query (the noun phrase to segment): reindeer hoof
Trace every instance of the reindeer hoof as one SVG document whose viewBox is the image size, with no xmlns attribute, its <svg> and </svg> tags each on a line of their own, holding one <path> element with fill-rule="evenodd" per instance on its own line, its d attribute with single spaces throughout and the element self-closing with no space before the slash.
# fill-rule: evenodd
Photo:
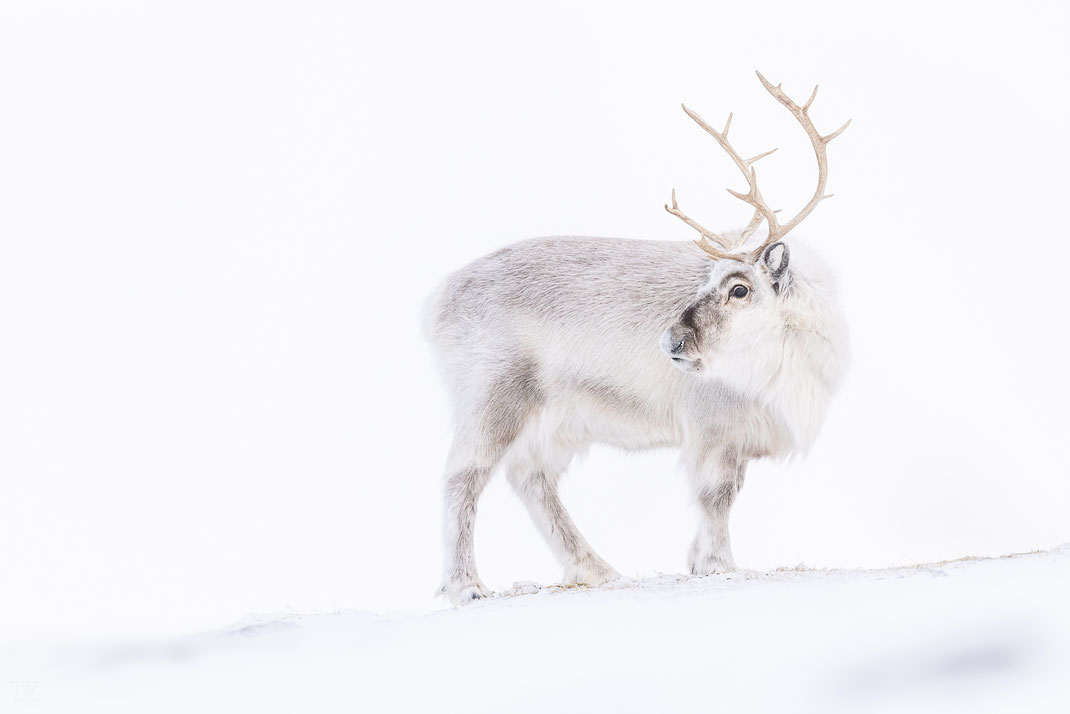
<svg viewBox="0 0 1070 714">
<path fill-rule="evenodd" d="M 493 592 L 478 580 L 463 582 L 448 582 L 440 587 L 439 594 L 454 606 L 461 606 L 483 598 L 492 596 Z"/>
</svg>

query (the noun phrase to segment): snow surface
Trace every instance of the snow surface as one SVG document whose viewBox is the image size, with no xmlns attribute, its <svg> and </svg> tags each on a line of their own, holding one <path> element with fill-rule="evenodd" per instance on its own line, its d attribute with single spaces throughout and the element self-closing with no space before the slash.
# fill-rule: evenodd
<svg viewBox="0 0 1070 714">
<path fill-rule="evenodd" d="M 293 612 L 249 616 L 223 630 L 170 642 L 83 646 L 30 653 L 4 649 L 7 671 L 26 673 L 16 684 L 15 701 L 39 711 L 160 712 L 164 711 L 525 712 L 569 711 L 974 712 L 1064 712 L 1070 710 L 1070 547 L 1070 543 L 1049 552 L 947 562 L 884 570 L 816 570 L 803 568 L 702 577 L 675 575 L 620 581 L 595 589 L 519 583 L 506 592 L 459 609 L 420 614 L 353 612 L 309 615 Z"/>
</svg>

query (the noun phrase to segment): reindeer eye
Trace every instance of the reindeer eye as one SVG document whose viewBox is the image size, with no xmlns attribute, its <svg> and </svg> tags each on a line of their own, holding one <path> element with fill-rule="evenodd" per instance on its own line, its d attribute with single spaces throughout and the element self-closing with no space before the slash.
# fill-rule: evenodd
<svg viewBox="0 0 1070 714">
<path fill-rule="evenodd" d="M 749 292 L 749 288 L 744 285 L 737 285 L 732 288 L 731 292 L 731 296 L 737 298 L 743 298 L 747 296 Z"/>
</svg>

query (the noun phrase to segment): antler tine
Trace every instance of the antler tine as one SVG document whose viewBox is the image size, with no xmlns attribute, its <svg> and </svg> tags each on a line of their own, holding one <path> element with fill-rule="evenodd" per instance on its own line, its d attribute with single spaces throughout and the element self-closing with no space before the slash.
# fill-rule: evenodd
<svg viewBox="0 0 1070 714">
<path fill-rule="evenodd" d="M 750 262 L 756 262 L 768 246 L 780 240 L 810 214 L 815 207 L 826 197 L 825 188 L 828 173 L 827 162 L 827 144 L 841 134 L 850 125 L 850 119 L 840 128 L 828 135 L 822 137 L 817 131 L 808 115 L 808 111 L 817 95 L 818 88 L 816 85 L 808 100 L 800 107 L 783 92 L 780 85 L 773 86 L 760 72 L 755 72 L 767 91 L 790 111 L 804 129 L 811 141 L 816 155 L 818 166 L 818 178 L 817 187 L 813 196 L 803 209 L 790 220 L 779 226 L 774 220 L 769 221 L 769 233 L 763 244 L 750 254 Z M 756 192 L 756 184 L 752 184 L 752 194 Z M 749 199 L 739 196 L 745 200 Z"/>
<path fill-rule="evenodd" d="M 741 237 L 737 244 L 742 245 L 752 235 L 761 224 L 764 219 L 763 213 L 759 210 L 756 210 L 751 221 L 741 232 Z M 781 209 L 772 210 L 774 214 L 780 213 Z"/>
<path fill-rule="evenodd" d="M 745 243 L 746 241 L 761 224 L 764 218 L 762 214 L 759 210 L 755 210 L 754 214 L 750 222 L 741 232 L 740 244 Z"/>
<path fill-rule="evenodd" d="M 665 210 L 701 233 L 701 240 L 693 241 L 713 259 L 728 259 L 743 262 L 745 257 L 721 251 L 709 243 L 709 240 L 713 240 L 726 250 L 730 249 L 731 242 L 724 237 L 714 233 L 705 228 L 686 215 L 680 210 L 676 200 L 674 188 L 671 195 L 672 207 L 665 205 Z"/>
<path fill-rule="evenodd" d="M 704 235 L 699 241 L 692 241 L 713 259 L 723 259 L 744 262 L 744 257 L 739 255 L 723 252 L 709 244 Z"/>
</svg>

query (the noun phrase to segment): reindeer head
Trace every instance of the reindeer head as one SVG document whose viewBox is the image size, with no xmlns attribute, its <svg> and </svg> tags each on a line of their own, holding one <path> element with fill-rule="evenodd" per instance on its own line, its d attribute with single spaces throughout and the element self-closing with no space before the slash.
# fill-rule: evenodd
<svg viewBox="0 0 1070 714">
<path fill-rule="evenodd" d="M 679 369 L 729 381 L 741 387 L 760 387 L 778 369 L 782 334 L 799 316 L 800 300 L 807 304 L 812 296 L 798 296 L 792 289 L 793 277 L 788 246 L 782 239 L 824 199 L 831 196 L 824 193 L 827 179 L 827 144 L 849 126 L 850 120 L 830 135 L 819 135 L 807 113 L 816 96 L 817 87 L 802 107 L 757 73 L 765 89 L 794 115 L 806 132 L 814 148 L 818 166 L 817 187 L 810 202 L 788 222 L 780 224 L 775 212 L 768 207 L 759 191 L 754 163 L 776 150 L 769 151 L 743 160 L 727 140 L 732 118 L 731 113 L 722 132 L 713 129 L 698 114 L 683 106 L 686 113 L 719 143 L 748 180 L 749 190 L 746 194 L 728 190 L 734 196 L 754 207 L 754 214 L 749 224 L 740 232 L 721 236 L 701 226 L 680 210 L 673 189 L 671 206 L 665 209 L 701 233 L 697 245 L 715 262 L 709 279 L 680 316 L 662 335 L 661 346 Z M 762 244 L 749 253 L 737 252 L 764 220 L 769 232 Z"/>
<path fill-rule="evenodd" d="M 786 243 L 778 242 L 768 247 L 757 263 L 718 261 L 705 284 L 677 320 L 663 333 L 661 345 L 676 367 L 689 372 L 701 372 L 711 376 L 724 376 L 725 372 L 738 373 L 737 363 L 746 363 L 768 352 L 764 344 L 776 339 L 783 321 L 779 304 L 781 296 L 789 282 L 789 251 Z"/>
</svg>

